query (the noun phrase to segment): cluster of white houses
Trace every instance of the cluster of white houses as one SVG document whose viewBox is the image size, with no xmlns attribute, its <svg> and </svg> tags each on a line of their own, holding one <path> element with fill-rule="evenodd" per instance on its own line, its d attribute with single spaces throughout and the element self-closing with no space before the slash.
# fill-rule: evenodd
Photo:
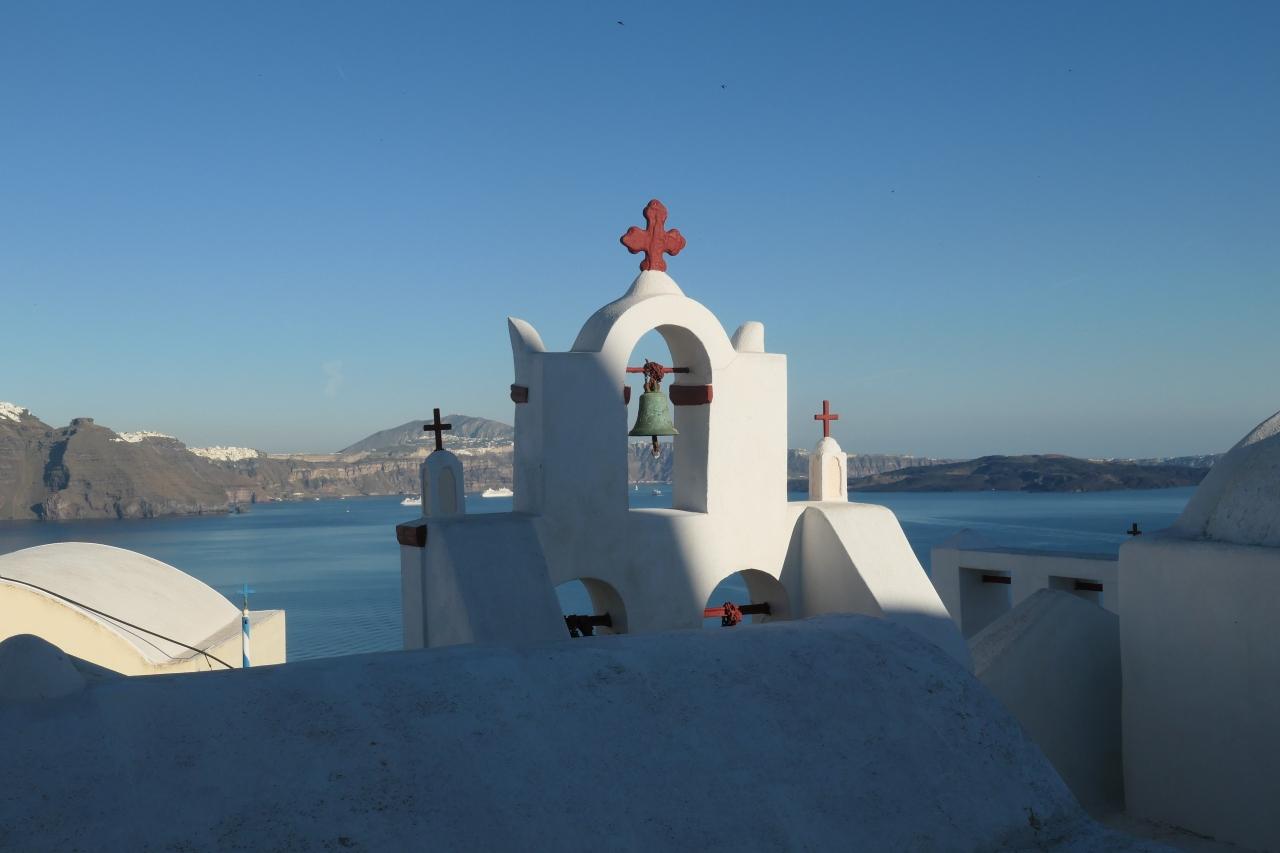
<svg viewBox="0 0 1280 853">
<path fill-rule="evenodd" d="M 663 257 L 685 246 L 653 201 L 623 244 L 646 257 L 628 291 L 590 316 L 568 351 L 550 351 L 529 322 L 508 320 L 514 362 L 515 488 L 513 512 L 467 515 L 461 460 L 441 446 L 424 460 L 422 516 L 396 527 L 401 559 L 404 645 L 414 655 L 318 661 L 256 671 L 256 678 L 191 676 L 135 692 L 96 669 L 133 675 L 238 667 L 244 617 L 251 622 L 255 665 L 284 662 L 284 613 L 246 613 L 179 570 L 128 552 L 86 544 L 46 545 L 0 558 L 0 656 L 0 731 L 28 726 L 37 745 L 79 725 L 112 727 L 132 703 L 227 703 L 177 750 L 199 766 L 214 737 L 246 740 L 239 754 L 298 748 L 300 760 L 364 786 L 398 772 L 390 786 L 437 783 L 352 757 L 356 749 L 390 742 L 409 755 L 487 742 L 509 751 L 491 807 L 507 796 L 531 809 L 534 836 L 562 810 L 591 826 L 610 824 L 618 846 L 679 849 L 697 841 L 697 807 L 664 802 L 654 789 L 683 790 L 662 762 L 717 762 L 735 726 L 754 740 L 740 767 L 703 782 L 747 802 L 772 803 L 780 784 L 790 805 L 753 810 L 754 831 L 779 847 L 860 839 L 867 849 L 1158 849 L 1097 827 L 1075 803 L 1099 818 L 1120 812 L 1256 849 L 1280 848 L 1280 648 L 1272 628 L 1280 587 L 1280 415 L 1259 426 L 1213 469 L 1174 529 L 1132 538 L 1116 559 L 966 547 L 938 548 L 928 577 L 889 509 L 847 500 L 845 456 L 827 428 L 811 459 L 809 501 L 786 500 L 787 357 L 766 351 L 763 324 L 744 322 L 732 335 L 667 275 Z M 676 442 L 672 509 L 630 509 L 625 452 L 629 371 L 645 370 L 650 394 L 670 375 L 666 400 L 645 424 Z M 350 816 L 359 833 L 464 832 L 458 837 L 497 843 L 500 820 L 464 825 L 423 805 L 396 799 L 382 827 Z M 250 809 L 250 824 L 283 843 L 309 839 L 319 825 L 273 816 L 310 807 L 311 787 L 248 780 L 251 796 L 276 798 L 272 817 Z M 25 808 L 15 839 L 31 841 L 52 795 L 88 790 L 108 768 L 142 758 L 103 753 L 75 774 L 65 790 L 0 799 L 0 824 Z M 711 591 L 733 573 L 743 576 L 750 600 L 725 604 L 726 625 L 752 613 L 761 625 L 723 633 L 712 647 L 698 629 Z M 576 811 L 537 784 L 575 744 L 593 758 L 571 763 L 591 783 Z M 567 623 L 554 589 L 573 579 L 585 584 L 593 609 Z M 24 744 L 4 743 L 30 784 L 59 786 Z M 634 364 L 637 341 L 654 329 L 666 340 L 672 365 Z M 33 703 L 78 702 L 63 724 L 32 716 Z M 162 773 L 186 774 L 160 747 L 137 747 Z M 456 761 L 431 772 L 462 790 L 473 781 Z M 725 728 L 699 723 L 728 697 Z M 848 784 L 855 793 L 831 809 L 823 793 Z M 829 758 L 803 772 L 794 763 L 815 749 Z M 934 792 L 934 810 L 916 808 L 922 785 Z M 458 721 L 458 707 L 475 709 L 476 719 Z M 186 838 L 195 850 L 216 832 Z M 593 708 L 588 722 L 570 711 Z"/>
</svg>

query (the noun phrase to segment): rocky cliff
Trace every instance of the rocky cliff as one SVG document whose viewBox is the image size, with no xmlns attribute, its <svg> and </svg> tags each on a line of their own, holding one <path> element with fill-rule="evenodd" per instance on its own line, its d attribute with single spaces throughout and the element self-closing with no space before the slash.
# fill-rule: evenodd
<svg viewBox="0 0 1280 853">
<path fill-rule="evenodd" d="M 19 415 L 0 418 L 0 519 L 133 518 L 228 511 L 239 499 L 253 499 L 254 482 L 192 453 L 178 440 L 160 436 L 128 440 L 88 418 L 77 418 L 67 427 L 53 428 L 24 410 Z"/>
<path fill-rule="evenodd" d="M 371 435 L 335 454 L 265 454 L 245 448 L 189 448 L 176 438 L 148 432 L 120 434 L 83 417 L 62 428 L 51 427 L 20 407 L 0 402 L 0 519 L 128 518 L 225 512 L 251 502 L 337 496 L 419 494 L 419 466 L 433 446 L 419 419 Z M 1191 464 L 1143 464 L 1130 461 L 1084 460 L 1060 456 L 989 457 L 965 462 L 897 455 L 868 454 L 848 456 L 851 491 L 927 491 L 981 490 L 1068 491 L 1195 485 L 1209 469 L 1200 466 L 1207 457 L 1186 458 Z M 512 486 L 513 428 L 500 422 L 454 414 L 446 418 L 455 428 L 444 436 L 445 445 L 463 460 L 467 492 Z M 656 459 L 645 442 L 631 442 L 626 449 L 631 482 L 671 482 L 675 450 L 668 443 Z M 803 491 L 808 472 L 808 451 L 791 449 L 788 454 L 789 489 Z"/>
</svg>

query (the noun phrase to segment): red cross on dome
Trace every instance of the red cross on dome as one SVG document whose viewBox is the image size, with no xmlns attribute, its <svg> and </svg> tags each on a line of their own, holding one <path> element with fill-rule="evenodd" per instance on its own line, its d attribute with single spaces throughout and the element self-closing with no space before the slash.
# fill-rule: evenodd
<svg viewBox="0 0 1280 853">
<path fill-rule="evenodd" d="M 677 229 L 664 230 L 667 217 L 667 209 L 659 200 L 653 199 L 644 208 L 643 215 L 648 227 L 644 229 L 633 226 L 620 238 L 620 242 L 633 254 L 644 252 L 645 258 L 640 264 L 641 271 L 653 270 L 665 271 L 667 267 L 663 254 L 676 255 L 686 246 L 686 240 Z"/>
<path fill-rule="evenodd" d="M 828 400 L 822 400 L 822 413 L 813 415 L 815 421 L 821 421 L 822 425 L 824 438 L 830 437 L 830 429 L 831 421 L 838 420 L 840 416 L 830 411 L 830 405 Z"/>
</svg>

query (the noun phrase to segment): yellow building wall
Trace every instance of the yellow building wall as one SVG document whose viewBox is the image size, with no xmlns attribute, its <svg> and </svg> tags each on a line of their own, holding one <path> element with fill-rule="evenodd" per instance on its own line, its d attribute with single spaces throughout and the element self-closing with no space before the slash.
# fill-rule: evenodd
<svg viewBox="0 0 1280 853">
<path fill-rule="evenodd" d="M 103 625 L 99 619 L 43 594 L 16 585 L 0 584 L 0 641 L 12 636 L 30 634 L 41 637 L 71 655 L 125 675 L 147 675 L 224 669 L 220 664 L 194 652 L 188 657 L 155 662 L 144 657 L 134 645 Z M 286 655 L 286 623 L 284 611 L 251 611 L 251 661 L 254 666 L 284 662 Z M 173 637 L 181 642 L 204 648 L 236 669 L 242 665 L 239 619 L 211 645 L 206 638 Z M 144 632 L 135 632 L 145 640 L 159 641 Z"/>
</svg>

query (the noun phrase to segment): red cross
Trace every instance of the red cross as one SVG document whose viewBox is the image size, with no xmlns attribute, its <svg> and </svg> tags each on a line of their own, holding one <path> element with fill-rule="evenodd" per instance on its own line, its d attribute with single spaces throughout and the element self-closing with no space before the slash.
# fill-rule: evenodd
<svg viewBox="0 0 1280 853">
<path fill-rule="evenodd" d="M 644 208 L 643 215 L 647 223 L 647 229 L 632 226 L 619 240 L 632 254 L 643 252 L 646 256 L 640 264 L 640 270 L 652 270 L 665 271 L 667 267 L 663 254 L 676 255 L 686 246 L 686 240 L 677 229 L 664 230 L 668 210 L 660 201 L 653 199 Z"/>
<path fill-rule="evenodd" d="M 824 437 L 830 437 L 830 422 L 839 419 L 839 415 L 830 412 L 829 400 L 822 400 L 822 413 L 813 416 L 815 420 L 822 421 L 823 431 Z"/>
<path fill-rule="evenodd" d="M 435 433 L 435 450 L 439 451 L 443 449 L 443 431 L 452 429 L 451 423 L 441 423 L 441 416 L 439 408 L 433 408 L 433 423 L 424 425 L 424 431 L 431 431 Z"/>
</svg>

